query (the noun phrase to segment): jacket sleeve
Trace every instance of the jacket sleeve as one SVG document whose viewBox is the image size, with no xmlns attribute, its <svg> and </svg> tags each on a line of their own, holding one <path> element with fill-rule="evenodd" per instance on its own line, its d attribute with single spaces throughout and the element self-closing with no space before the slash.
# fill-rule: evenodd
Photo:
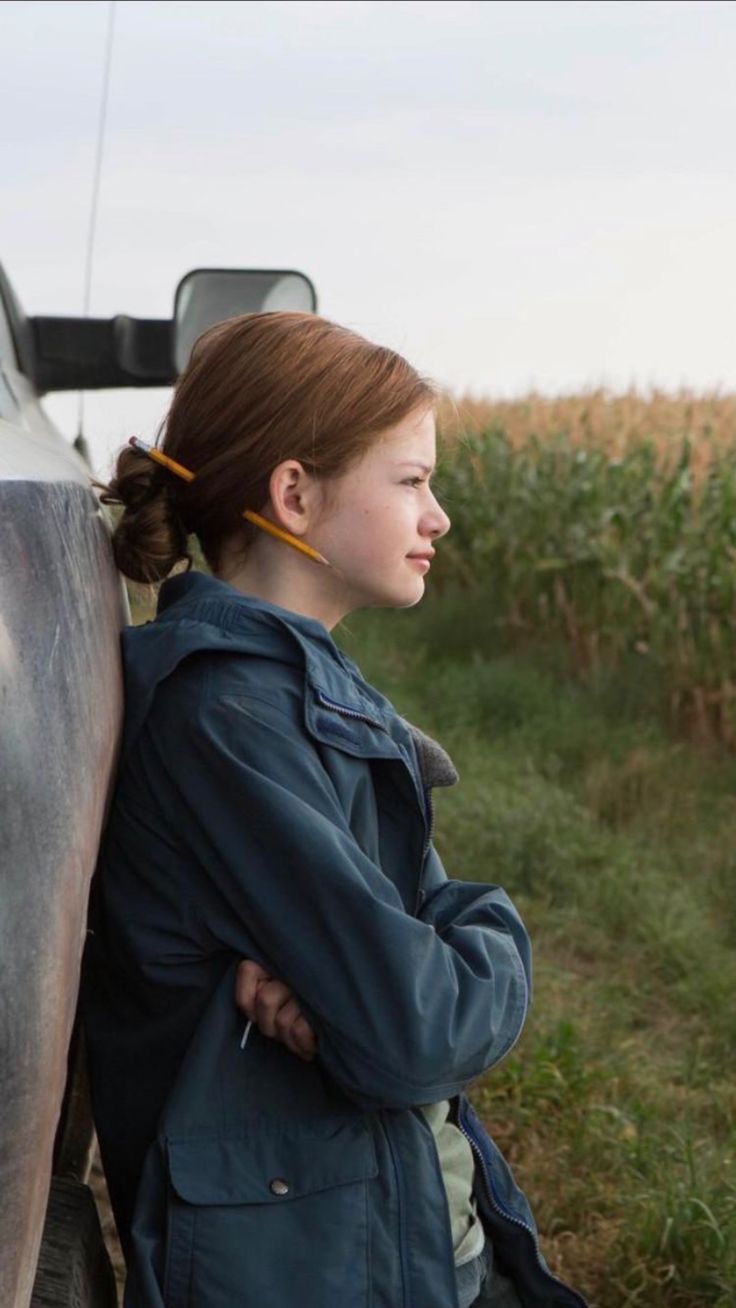
<svg viewBox="0 0 736 1308">
<path fill-rule="evenodd" d="M 320 1062 L 345 1093 L 366 1108 L 407 1107 L 448 1097 L 505 1055 L 521 1031 L 528 1006 L 529 947 L 523 925 L 504 891 L 494 886 L 443 880 L 431 893 L 418 919 L 407 913 L 392 882 L 356 843 L 331 779 L 309 737 L 295 734 L 293 722 L 267 703 L 240 697 L 210 702 L 195 716 L 178 721 L 169 741 L 158 740 L 187 819 L 186 834 L 211 885 L 207 903 L 217 905 L 208 927 L 221 943 L 243 957 L 255 957 L 290 985 L 316 1030 Z"/>
</svg>

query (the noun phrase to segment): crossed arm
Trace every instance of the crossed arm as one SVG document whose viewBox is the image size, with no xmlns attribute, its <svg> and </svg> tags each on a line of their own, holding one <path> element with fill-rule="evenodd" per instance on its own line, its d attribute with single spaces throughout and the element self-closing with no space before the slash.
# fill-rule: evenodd
<svg viewBox="0 0 736 1308">
<path fill-rule="evenodd" d="M 286 1046 L 294 1054 L 306 1061 L 314 1060 L 317 1047 L 316 1037 L 291 990 L 284 982 L 269 974 L 267 970 L 253 960 L 245 959 L 240 963 L 236 977 L 235 1002 L 247 1018 L 255 1024 L 263 1035 L 275 1039 Z"/>
<path fill-rule="evenodd" d="M 407 913 L 395 885 L 357 843 L 332 786 L 308 740 L 293 736 L 269 704 L 242 695 L 199 701 L 191 721 L 176 703 L 157 722 L 159 756 L 187 749 L 188 767 L 172 771 L 171 785 L 193 819 L 188 834 L 193 852 L 207 873 L 208 930 L 220 944 L 242 960 L 233 997 L 250 1021 L 304 1059 L 318 1056 L 341 1089 L 361 1105 L 401 1107 L 446 1096 L 504 1056 L 523 1026 L 529 994 L 529 942 L 517 913 L 500 886 L 449 880 L 431 847 L 425 877 L 430 890 L 417 917 Z"/>
</svg>

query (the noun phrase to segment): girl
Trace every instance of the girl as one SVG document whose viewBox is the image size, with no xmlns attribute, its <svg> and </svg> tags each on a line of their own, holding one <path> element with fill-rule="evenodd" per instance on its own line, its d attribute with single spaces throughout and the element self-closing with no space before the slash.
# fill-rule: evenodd
<svg viewBox="0 0 736 1308">
<path fill-rule="evenodd" d="M 509 898 L 497 886 L 449 880 L 432 843 L 432 786 L 457 779 L 445 751 L 403 719 L 335 644 L 329 632 L 350 612 L 366 606 L 408 607 L 421 600 L 435 547 L 450 525 L 430 486 L 435 457 L 434 391 L 403 358 L 315 315 L 269 312 L 232 319 L 204 333 L 176 387 L 161 449 L 125 448 L 104 499 L 125 506 L 113 539 L 119 568 L 136 581 L 166 578 L 196 534 L 212 573 L 180 573 L 163 582 L 155 621 L 123 633 L 126 715 L 120 765 L 93 897 L 83 993 L 96 1126 L 128 1272 L 125 1308 L 292 1308 L 465 1308 L 473 1304 L 570 1308 L 584 1301 L 547 1271 L 528 1205 L 465 1096 L 464 1087 L 508 1052 L 521 1032 L 529 1001 L 530 953 L 526 932 Z"/>
</svg>

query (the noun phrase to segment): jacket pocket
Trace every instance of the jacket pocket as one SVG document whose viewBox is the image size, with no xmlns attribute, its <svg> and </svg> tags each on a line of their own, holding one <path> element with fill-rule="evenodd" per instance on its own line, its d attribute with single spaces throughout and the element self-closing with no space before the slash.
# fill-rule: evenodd
<svg viewBox="0 0 736 1308">
<path fill-rule="evenodd" d="M 345 1124 L 328 1136 L 255 1129 L 252 1134 L 224 1139 L 168 1139 L 166 1149 L 170 1187 L 164 1300 L 167 1308 L 252 1308 L 262 1308 L 265 1303 L 285 1308 L 298 1296 L 301 1308 L 369 1308 L 369 1276 L 368 1183 L 378 1172 L 373 1138 L 363 1125 Z"/>
</svg>

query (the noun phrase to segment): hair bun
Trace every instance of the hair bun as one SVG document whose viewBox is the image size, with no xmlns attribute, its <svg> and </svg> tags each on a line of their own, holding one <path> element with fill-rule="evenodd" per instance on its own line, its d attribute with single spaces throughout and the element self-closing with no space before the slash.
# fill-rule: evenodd
<svg viewBox="0 0 736 1308">
<path fill-rule="evenodd" d="M 108 485 L 102 487 L 102 503 L 124 506 L 113 533 L 112 544 L 116 564 L 122 573 L 132 580 L 144 583 L 158 582 L 167 576 L 178 561 L 184 558 L 191 560 L 187 547 L 187 532 L 175 502 L 166 472 L 159 468 L 143 451 L 129 445 L 120 450 L 114 476 Z"/>
</svg>

